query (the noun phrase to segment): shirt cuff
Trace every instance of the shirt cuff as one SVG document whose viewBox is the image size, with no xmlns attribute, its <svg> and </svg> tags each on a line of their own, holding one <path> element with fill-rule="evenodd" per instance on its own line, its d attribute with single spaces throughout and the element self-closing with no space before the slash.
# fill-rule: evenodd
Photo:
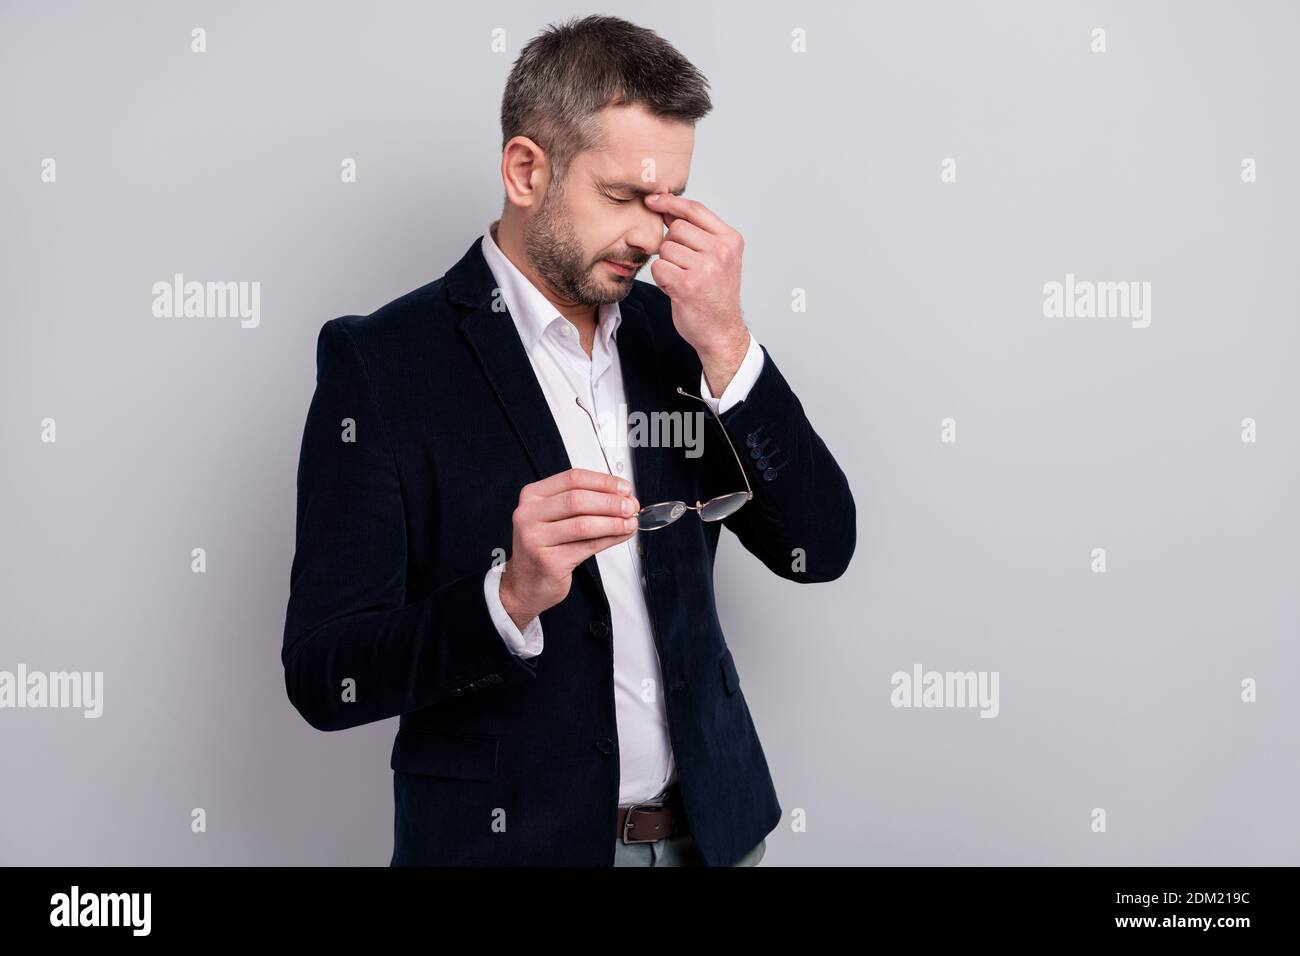
<svg viewBox="0 0 1300 956">
<path fill-rule="evenodd" d="M 751 332 L 747 352 L 740 366 L 720 398 L 715 398 L 710 392 L 705 375 L 701 372 L 700 395 L 719 416 L 745 398 L 760 375 L 764 361 L 763 351 Z"/>
<path fill-rule="evenodd" d="M 532 619 L 521 632 L 504 608 L 500 598 L 500 581 L 505 568 L 505 563 L 488 569 L 484 581 L 484 595 L 491 617 L 500 635 L 510 650 L 519 657 L 531 658 L 540 654 L 543 648 L 543 634 L 539 616 Z"/>
</svg>

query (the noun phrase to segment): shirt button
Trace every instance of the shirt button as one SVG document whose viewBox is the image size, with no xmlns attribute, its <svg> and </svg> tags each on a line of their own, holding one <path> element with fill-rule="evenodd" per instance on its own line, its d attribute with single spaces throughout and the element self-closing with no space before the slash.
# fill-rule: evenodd
<svg viewBox="0 0 1300 956">
<path fill-rule="evenodd" d="M 618 472 L 622 472 L 624 470 L 623 461 L 616 461 L 615 467 Z"/>
</svg>

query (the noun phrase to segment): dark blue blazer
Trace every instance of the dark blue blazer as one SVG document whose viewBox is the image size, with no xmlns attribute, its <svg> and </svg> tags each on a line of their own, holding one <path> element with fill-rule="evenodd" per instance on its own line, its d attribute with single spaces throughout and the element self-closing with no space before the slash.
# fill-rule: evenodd
<svg viewBox="0 0 1300 956">
<path fill-rule="evenodd" d="M 569 596 L 541 615 L 546 648 L 530 661 L 511 654 L 490 618 L 482 587 L 496 549 L 510 550 L 514 509 L 523 485 L 571 467 L 564 446 L 510 315 L 493 309 L 495 282 L 477 240 L 447 274 L 365 316 L 348 315 L 324 322 L 317 341 L 317 378 L 304 429 L 297 480 L 296 541 L 282 650 L 287 697 L 311 726 L 329 732 L 400 716 L 393 751 L 395 817 L 393 865 L 612 865 L 620 776 L 609 607 L 594 556 L 576 568 Z M 721 526 L 688 514 L 667 529 L 638 534 L 686 823 L 707 865 L 731 865 L 775 828 L 783 814 L 714 602 L 713 565 Z M 843 575 L 855 548 L 855 505 L 846 479 L 766 348 L 762 371 L 747 398 L 721 416 L 748 472 L 755 498 L 723 522 L 775 575 L 797 582 L 825 582 Z M 744 488 L 735 461 L 706 408 L 673 388 L 698 394 L 702 363 L 673 325 L 669 298 L 652 283 L 637 281 L 623 302 L 617 344 L 630 411 L 705 413 L 704 455 L 689 459 L 680 448 L 632 447 L 636 494 L 643 504 L 665 500 L 699 501 Z"/>
</svg>

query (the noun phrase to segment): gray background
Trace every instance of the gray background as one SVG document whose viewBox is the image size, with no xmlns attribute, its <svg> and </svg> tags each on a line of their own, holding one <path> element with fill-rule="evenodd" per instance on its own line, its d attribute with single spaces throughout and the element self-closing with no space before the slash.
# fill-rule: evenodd
<svg viewBox="0 0 1300 956">
<path fill-rule="evenodd" d="M 859 551 L 843 579 L 807 587 L 776 579 L 725 534 L 716 575 L 722 617 L 785 812 L 807 811 L 806 833 L 782 824 L 769 838 L 765 864 L 1300 864 L 1297 728 L 1297 251 L 1296 8 L 1282 3 L 609 4 L 593 9 L 555 4 L 14 4 L 0 12 L 3 346 L 0 669 L 105 671 L 105 714 L 0 709 L 0 861 L 12 864 L 386 864 L 392 847 L 391 720 L 331 735 L 313 731 L 287 703 L 279 657 L 293 541 L 296 462 L 321 323 L 343 313 L 366 313 L 444 273 L 500 210 L 498 111 L 504 78 L 520 46 L 546 23 L 589 11 L 618 14 L 660 31 L 711 78 L 716 110 L 698 128 L 690 191 L 746 235 L 744 311 L 852 481 L 859 512 Z M 999 671 L 1001 714 L 891 708 L 889 675 L 912 668 Z M 1042 285 L 1065 276 L 1153 282 L 1152 322 L 1043 318 Z M 262 320 L 153 318 L 151 285 L 176 271 L 192 279 L 262 282 Z M 360 182 L 340 184 L 339 162 L 357 158 Z M 189 52 L 191 27 L 207 28 L 208 53 Z M 190 573 L 190 548 L 207 548 L 208 573 Z M 1091 548 L 1107 548 L 1109 573 L 1090 572 Z M 1259 703 L 1239 702 L 1242 678 L 1258 680 Z M 191 808 L 207 809 L 208 833 L 190 833 Z M 1241 158 L 1258 160 L 1259 182 L 1240 182 Z M 939 421 L 957 419 L 957 444 L 939 442 Z M 44 416 L 58 420 L 58 444 L 39 441 Z M 1239 440 L 1243 417 L 1259 421 L 1258 444 Z M 942 158 L 958 159 L 958 182 L 939 182 Z M 45 156 L 58 160 L 58 184 L 39 182 Z M 1090 832 L 1091 808 L 1107 809 L 1108 833 Z M 794 27 L 808 30 L 808 53 L 789 52 Z M 807 289 L 809 312 L 791 313 L 791 289 Z M 1108 53 L 1089 52 L 1095 26 L 1107 29 Z M 496 27 L 506 30 L 507 53 L 489 51 Z"/>
</svg>

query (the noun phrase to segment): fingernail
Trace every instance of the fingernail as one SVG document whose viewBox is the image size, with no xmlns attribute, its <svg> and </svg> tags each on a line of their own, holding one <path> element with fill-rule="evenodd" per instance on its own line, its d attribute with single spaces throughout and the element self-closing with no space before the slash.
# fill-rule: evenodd
<svg viewBox="0 0 1300 956">
<path fill-rule="evenodd" d="M 630 483 L 624 480 L 619 480 L 617 487 L 620 494 L 627 495 L 631 493 L 631 487 Z"/>
<path fill-rule="evenodd" d="M 631 531 L 636 530 L 637 526 L 637 520 L 634 518 L 629 518 L 625 520 L 625 531 Z"/>
<path fill-rule="evenodd" d="M 658 193 L 654 193 L 647 196 L 647 202 L 657 202 L 661 196 Z"/>
<path fill-rule="evenodd" d="M 624 498 L 621 503 L 621 510 L 623 515 L 631 515 L 633 511 L 632 503 L 630 499 Z"/>
</svg>

